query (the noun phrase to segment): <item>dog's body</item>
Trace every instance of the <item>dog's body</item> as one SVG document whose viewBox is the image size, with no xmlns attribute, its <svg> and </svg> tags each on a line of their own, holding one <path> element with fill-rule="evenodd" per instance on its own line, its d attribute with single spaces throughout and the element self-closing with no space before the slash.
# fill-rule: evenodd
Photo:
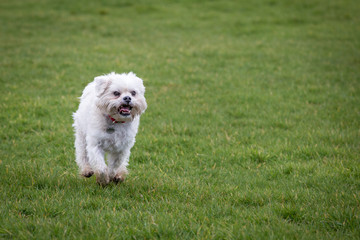
<svg viewBox="0 0 360 240">
<path fill-rule="evenodd" d="M 146 101 L 144 97 L 145 89 L 142 80 L 132 73 L 126 74 L 120 74 L 110 73 L 110 74 L 97 77 L 85 88 L 80 99 L 79 109 L 73 114 L 74 120 L 76 157 L 76 161 L 80 169 L 80 173 L 86 177 L 90 177 L 95 173 L 97 181 L 100 185 L 106 185 L 111 181 L 118 182 L 124 180 L 127 174 L 127 169 L 130 153 L 130 149 L 133 147 L 139 124 L 140 116 L 147 108 Z M 107 153 L 107 166 L 105 162 L 105 153 Z"/>
</svg>

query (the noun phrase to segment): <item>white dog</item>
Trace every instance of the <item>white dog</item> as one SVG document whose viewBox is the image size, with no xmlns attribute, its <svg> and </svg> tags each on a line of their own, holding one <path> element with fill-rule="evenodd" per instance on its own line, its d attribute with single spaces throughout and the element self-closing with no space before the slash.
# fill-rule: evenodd
<svg viewBox="0 0 360 240">
<path fill-rule="evenodd" d="M 86 86 L 80 99 L 79 109 L 73 115 L 74 121 L 75 135 L 76 161 L 82 175 L 86 177 L 91 177 L 94 173 L 99 184 L 105 186 L 111 181 L 116 183 L 124 180 L 128 172 L 127 167 L 131 149 L 135 142 L 135 137 L 137 133 L 139 124 L 140 116 L 147 108 L 147 104 L 144 96 L 145 88 L 141 79 L 137 77 L 133 72 L 120 74 L 112 73 L 97 77 L 90 83 Z M 105 162 L 105 153 L 107 153 L 107 166 Z"/>
</svg>

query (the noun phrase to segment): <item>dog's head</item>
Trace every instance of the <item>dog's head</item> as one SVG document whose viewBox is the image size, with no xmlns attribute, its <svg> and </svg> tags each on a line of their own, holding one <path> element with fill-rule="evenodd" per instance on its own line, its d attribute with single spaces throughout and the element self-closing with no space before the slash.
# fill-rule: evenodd
<svg viewBox="0 0 360 240">
<path fill-rule="evenodd" d="M 131 72 L 127 74 L 126 73 L 120 74 L 112 73 L 94 78 L 95 85 L 95 89 L 97 97 L 96 105 L 104 114 L 108 114 L 113 118 L 118 121 L 131 121 L 137 116 L 141 115 L 147 108 L 147 104 L 144 96 L 145 90 L 142 79 L 138 78 L 134 73 Z"/>
</svg>

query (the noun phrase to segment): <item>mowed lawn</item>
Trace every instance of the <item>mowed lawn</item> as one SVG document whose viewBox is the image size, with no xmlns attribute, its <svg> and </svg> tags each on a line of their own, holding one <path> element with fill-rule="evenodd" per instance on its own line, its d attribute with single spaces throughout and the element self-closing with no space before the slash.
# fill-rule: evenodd
<svg viewBox="0 0 360 240">
<path fill-rule="evenodd" d="M 165 1 L 125 0 L 94 1 L 0 0 L 0 239 L 359 239 L 360 235 L 360 5 L 356 0 L 313 0 Z M 95 178 L 84 179 L 79 176 L 74 156 L 72 117 L 83 89 L 94 77 L 111 71 L 122 72 L 133 71 L 144 80 L 148 109 L 142 117 L 138 135 L 130 159 L 130 174 L 124 183 L 103 188 L 96 184 Z"/>
</svg>

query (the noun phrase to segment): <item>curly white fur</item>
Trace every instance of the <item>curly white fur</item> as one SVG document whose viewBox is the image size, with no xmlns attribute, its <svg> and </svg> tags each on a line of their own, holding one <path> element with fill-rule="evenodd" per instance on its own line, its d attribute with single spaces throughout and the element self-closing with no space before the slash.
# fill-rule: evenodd
<svg viewBox="0 0 360 240">
<path fill-rule="evenodd" d="M 144 96 L 145 88 L 141 79 L 137 77 L 133 72 L 120 74 L 112 73 L 97 77 L 90 83 L 86 86 L 80 99 L 80 104 L 78 110 L 73 114 L 75 134 L 76 161 L 83 176 L 90 177 L 95 173 L 97 181 L 100 185 L 106 185 L 111 181 L 118 182 L 124 180 L 128 172 L 127 168 L 131 149 L 135 142 L 135 137 L 137 133 L 139 124 L 140 116 L 147 108 L 147 104 Z M 107 166 L 105 162 L 105 153 L 107 153 Z"/>
</svg>

